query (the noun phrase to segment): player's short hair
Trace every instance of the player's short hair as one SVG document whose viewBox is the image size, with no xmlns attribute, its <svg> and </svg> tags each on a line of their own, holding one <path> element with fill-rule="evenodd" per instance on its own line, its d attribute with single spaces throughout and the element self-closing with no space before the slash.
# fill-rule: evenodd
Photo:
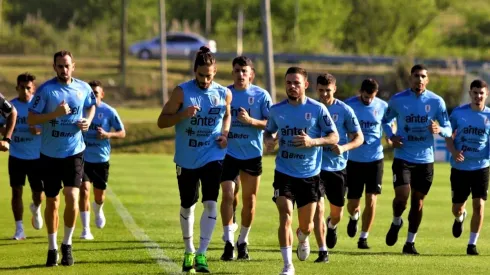
<svg viewBox="0 0 490 275">
<path fill-rule="evenodd" d="M 331 74 L 327 73 L 325 74 L 321 74 L 317 77 L 316 84 L 319 85 L 331 85 L 331 84 L 335 85 L 336 83 L 336 78 Z"/>
<path fill-rule="evenodd" d="M 233 67 L 238 64 L 238 65 L 243 67 L 248 66 L 252 68 L 252 69 L 254 68 L 253 63 L 251 59 L 245 56 L 238 56 L 233 59 L 232 64 Z"/>
<path fill-rule="evenodd" d="M 27 72 L 24 73 L 19 75 L 18 74 L 17 81 L 17 85 L 21 84 L 19 83 L 22 82 L 33 82 L 36 78 L 35 76 Z"/>
<path fill-rule="evenodd" d="M 304 68 L 296 67 L 292 67 L 288 68 L 285 74 L 286 77 L 289 74 L 298 74 L 302 75 L 306 79 L 308 78 L 308 74 L 306 70 Z"/>
<path fill-rule="evenodd" d="M 411 74 L 412 74 L 416 71 L 424 70 L 428 71 L 428 69 L 425 65 L 421 64 L 418 64 L 414 65 L 411 69 Z"/>
<path fill-rule="evenodd" d="M 209 48 L 205 46 L 201 46 L 196 55 L 194 66 L 194 72 L 197 70 L 198 66 L 211 66 L 216 64 L 216 60 L 214 55 Z"/>
<path fill-rule="evenodd" d="M 101 81 L 97 80 L 93 80 L 88 83 L 92 88 L 99 87 L 103 88 Z"/>
<path fill-rule="evenodd" d="M 62 50 L 60 51 L 55 53 L 53 59 L 53 63 L 56 63 L 56 59 L 59 57 L 69 56 L 72 60 L 73 62 L 73 56 L 71 52 L 66 50 Z"/>
<path fill-rule="evenodd" d="M 474 88 L 488 88 L 488 85 L 484 80 L 478 79 L 474 80 L 473 80 L 470 85 L 470 90 Z"/>
<path fill-rule="evenodd" d="M 377 81 L 371 78 L 370 78 L 363 80 L 360 90 L 361 92 L 365 92 L 369 94 L 373 94 L 374 92 L 378 91 L 379 87 Z"/>
</svg>

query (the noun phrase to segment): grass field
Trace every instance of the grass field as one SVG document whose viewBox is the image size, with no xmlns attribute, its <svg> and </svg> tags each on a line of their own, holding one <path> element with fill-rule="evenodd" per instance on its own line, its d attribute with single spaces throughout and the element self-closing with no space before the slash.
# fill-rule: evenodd
<svg viewBox="0 0 490 275">
<path fill-rule="evenodd" d="M 46 228 L 38 231 L 31 228 L 28 208 L 30 192 L 27 187 L 24 196 L 25 213 L 24 217 L 27 240 L 17 241 L 10 240 L 15 228 L 10 207 L 10 191 L 8 185 L 6 154 L 2 153 L 0 157 L 0 214 L 0 274 L 167 274 L 180 267 L 183 247 L 179 221 L 179 199 L 172 157 L 160 155 L 112 155 L 110 185 L 114 194 L 108 198 L 105 208 L 108 223 L 102 231 L 92 226 L 95 241 L 83 241 L 79 239 L 81 231 L 79 222 L 74 237 L 74 249 L 75 265 L 71 267 L 60 266 L 52 268 L 44 267 L 47 250 Z M 424 216 L 416 241 L 420 256 L 408 256 L 400 254 L 406 236 L 407 226 L 402 227 L 399 242 L 393 247 L 386 246 L 384 239 L 391 220 L 391 201 L 393 197 L 390 163 L 386 162 L 383 193 L 379 200 L 378 216 L 369 238 L 371 250 L 361 251 L 357 249 L 357 239 L 351 239 L 346 235 L 347 216 L 340 222 L 338 245 L 330 250 L 330 264 L 314 264 L 317 248 L 312 238 L 312 254 L 306 262 L 300 262 L 293 253 L 293 260 L 298 274 L 488 274 L 490 249 L 490 234 L 488 228 L 483 228 L 478 245 L 481 256 L 471 257 L 465 255 L 469 228 L 469 219 L 465 223 L 465 231 L 460 239 L 453 239 L 451 232 L 453 219 L 450 211 L 449 166 L 445 164 L 436 164 L 435 181 L 426 202 Z M 278 274 L 283 266 L 277 238 L 278 214 L 271 200 L 272 193 L 273 159 L 267 156 L 264 161 L 264 174 L 258 200 L 257 214 L 250 236 L 250 262 L 223 262 L 219 260 L 223 246 L 221 239 L 222 229 L 219 218 L 208 255 L 211 271 L 215 274 Z M 199 237 L 198 227 L 202 206 L 198 204 L 194 239 L 197 245 Z M 293 228 L 297 228 L 297 217 L 295 212 Z M 64 234 L 61 228 L 58 238 L 60 243 Z M 408 213 L 404 214 L 405 222 Z M 487 221 L 490 215 L 486 214 Z M 295 239 L 294 250 L 297 243 Z"/>
</svg>

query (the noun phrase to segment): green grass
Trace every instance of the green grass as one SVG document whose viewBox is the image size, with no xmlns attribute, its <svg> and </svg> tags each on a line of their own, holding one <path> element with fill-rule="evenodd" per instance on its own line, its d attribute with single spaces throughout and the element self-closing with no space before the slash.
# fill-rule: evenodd
<svg viewBox="0 0 490 275">
<path fill-rule="evenodd" d="M 312 254 L 306 262 L 300 262 L 293 253 L 293 260 L 298 274 L 488 274 L 488 263 L 490 252 L 490 233 L 484 225 L 478 245 L 481 256 L 471 257 L 464 255 L 469 234 L 469 220 L 465 222 L 465 231 L 460 239 L 454 239 L 451 233 L 452 219 L 449 180 L 449 166 L 445 164 L 436 164 L 434 184 L 425 202 L 424 217 L 416 240 L 417 248 L 421 254 L 417 257 L 401 255 L 401 250 L 406 236 L 407 226 L 402 227 L 398 244 L 392 247 L 385 246 L 384 239 L 391 220 L 391 201 L 393 197 L 391 163 L 387 161 L 385 165 L 384 188 L 379 200 L 377 217 L 369 238 L 372 249 L 368 251 L 359 251 L 356 245 L 357 239 L 351 239 L 346 235 L 347 213 L 339 225 L 339 237 L 337 246 L 331 250 L 330 263 L 326 265 L 313 264 L 317 249 L 314 238 L 310 239 Z M 108 222 L 103 230 L 96 229 L 91 221 L 95 241 L 82 241 L 78 239 L 81 231 L 79 222 L 74 237 L 75 267 L 65 267 L 45 268 L 47 244 L 45 229 L 36 232 L 30 225 L 28 210 L 30 191 L 27 187 L 24 196 L 26 233 L 29 239 L 22 241 L 8 240 L 14 232 L 14 224 L 10 208 L 10 193 L 8 185 L 6 154 L 2 153 L 0 159 L 0 208 L 5 210 L 0 213 L 0 274 L 165 274 L 150 256 L 143 244 L 138 242 L 125 227 L 110 201 L 106 202 L 105 211 Z M 159 244 L 167 256 L 180 266 L 183 253 L 183 246 L 179 223 L 179 198 L 172 155 L 137 155 L 115 154 L 111 161 L 110 186 L 130 213 L 139 227 L 154 241 Z M 273 158 L 267 156 L 264 161 L 264 172 L 258 197 L 257 211 L 250 237 L 251 262 L 219 262 L 223 246 L 221 239 L 222 229 L 219 219 L 208 254 L 211 271 L 216 274 L 277 274 L 283 266 L 277 238 L 278 214 L 272 200 Z M 196 212 L 195 233 L 194 237 L 196 246 L 199 238 L 199 221 L 202 207 L 199 202 Z M 293 219 L 293 228 L 298 227 L 296 210 Z M 63 233 L 62 228 L 58 238 L 60 243 Z M 407 221 L 408 210 L 403 217 Z"/>
</svg>

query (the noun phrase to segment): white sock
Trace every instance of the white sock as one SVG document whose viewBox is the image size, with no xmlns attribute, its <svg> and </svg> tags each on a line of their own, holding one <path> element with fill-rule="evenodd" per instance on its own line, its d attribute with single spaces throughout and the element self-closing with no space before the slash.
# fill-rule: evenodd
<svg viewBox="0 0 490 275">
<path fill-rule="evenodd" d="M 462 214 L 458 217 L 455 217 L 455 219 L 459 222 L 463 222 L 466 215 L 466 209 L 465 209 Z"/>
<path fill-rule="evenodd" d="M 252 227 L 245 227 L 242 225 L 241 227 L 240 234 L 238 238 L 238 244 L 247 243 L 248 245 L 248 236 L 250 232 L 251 228 Z"/>
<path fill-rule="evenodd" d="M 326 246 L 321 246 L 320 248 L 319 246 L 319 251 L 328 251 Z"/>
<path fill-rule="evenodd" d="M 180 213 L 180 221 L 181 229 L 185 246 L 185 249 L 186 253 L 194 253 L 195 251 L 194 245 L 193 242 L 193 234 L 194 216 L 195 204 L 189 208 L 182 208 L 181 206 Z"/>
<path fill-rule="evenodd" d="M 284 265 L 287 265 L 292 264 L 292 247 L 290 246 L 286 247 L 280 247 L 282 256 L 283 257 Z"/>
<path fill-rule="evenodd" d="M 402 222 L 402 218 L 401 216 L 399 217 L 393 217 L 393 224 L 397 225 L 398 227 Z"/>
<path fill-rule="evenodd" d="M 82 211 L 84 212 L 80 212 L 80 216 L 82 225 L 84 229 L 90 227 L 90 211 Z"/>
<path fill-rule="evenodd" d="M 367 232 L 361 231 L 360 238 L 367 239 L 369 234 L 369 232 Z"/>
<path fill-rule="evenodd" d="M 23 221 L 21 220 L 17 221 L 15 221 L 16 226 L 16 230 L 23 230 Z"/>
<path fill-rule="evenodd" d="M 72 238 L 74 231 L 75 227 L 70 228 L 66 226 L 64 228 L 64 233 L 63 244 L 68 245 L 72 245 Z"/>
<path fill-rule="evenodd" d="M 329 227 L 327 228 L 334 229 L 338 226 L 336 225 L 334 225 L 330 222 L 332 221 L 330 220 L 327 225 Z"/>
<path fill-rule="evenodd" d="M 309 235 L 304 234 L 301 230 L 298 230 L 298 234 L 297 235 L 299 242 L 304 242 L 307 238 Z"/>
<path fill-rule="evenodd" d="M 231 227 L 234 225 L 226 225 L 228 226 L 223 226 L 224 237 L 224 241 L 227 242 L 227 241 L 234 245 L 234 233 L 231 229 Z"/>
<path fill-rule="evenodd" d="M 352 214 L 350 217 L 350 219 L 354 220 L 358 220 L 360 215 L 360 212 L 358 211 L 356 211 L 353 216 Z"/>
<path fill-rule="evenodd" d="M 57 242 L 57 232 L 56 232 L 52 234 L 48 234 L 48 242 L 49 248 L 48 248 L 49 250 L 58 249 Z"/>
<path fill-rule="evenodd" d="M 476 245 L 479 235 L 479 233 L 470 232 L 470 238 L 468 244 L 471 245 Z"/>
<path fill-rule="evenodd" d="M 406 242 L 409 243 L 414 243 L 416 236 L 417 233 L 408 232 L 407 237 L 407 238 Z"/>
<path fill-rule="evenodd" d="M 204 209 L 200 222 L 200 245 L 197 254 L 205 254 L 208 248 L 217 220 L 217 201 L 203 201 Z"/>
<path fill-rule="evenodd" d="M 102 210 L 104 203 L 103 203 L 99 205 L 98 203 L 94 202 L 93 207 L 94 209 L 92 210 L 96 213 L 98 213 Z"/>
</svg>

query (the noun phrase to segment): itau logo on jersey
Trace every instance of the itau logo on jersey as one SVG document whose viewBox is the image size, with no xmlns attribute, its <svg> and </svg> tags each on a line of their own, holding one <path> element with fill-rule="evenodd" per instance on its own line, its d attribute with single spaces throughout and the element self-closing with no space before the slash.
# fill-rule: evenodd
<svg viewBox="0 0 490 275">
<path fill-rule="evenodd" d="M 248 103 L 249 105 L 253 105 L 254 103 L 254 97 L 249 97 L 248 99 Z"/>
</svg>

